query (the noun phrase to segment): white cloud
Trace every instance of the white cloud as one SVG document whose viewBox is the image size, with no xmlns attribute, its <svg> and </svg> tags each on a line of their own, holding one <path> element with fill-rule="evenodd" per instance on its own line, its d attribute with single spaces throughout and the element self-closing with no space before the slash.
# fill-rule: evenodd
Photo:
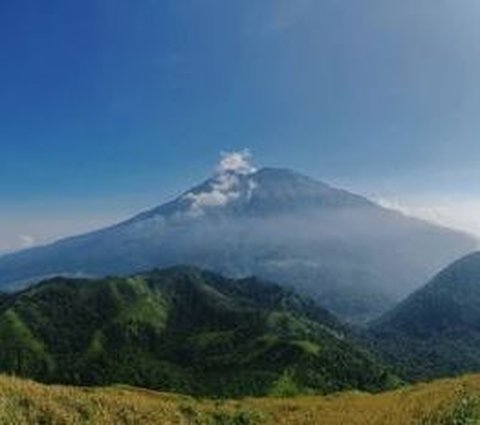
<svg viewBox="0 0 480 425">
<path fill-rule="evenodd" d="M 216 168 L 216 172 L 221 175 L 229 172 L 239 174 L 245 175 L 250 174 L 256 171 L 256 169 L 251 163 L 251 152 L 247 149 L 243 149 L 245 150 L 234 152 L 222 152 L 220 161 Z"/>
<path fill-rule="evenodd" d="M 127 210 L 115 212 L 115 211 L 96 212 L 84 211 L 77 211 L 73 214 L 67 210 L 67 206 L 56 209 L 62 213 L 49 216 L 42 211 L 40 206 L 33 205 L 28 211 L 15 214 L 6 212 L 5 210 L 0 211 L 0 255 L 32 247 L 33 246 L 39 246 L 54 242 L 68 236 L 80 234 L 102 228 L 116 223 L 121 221 L 137 212 L 137 207 L 133 206 Z M 35 217 L 32 217 L 31 211 L 36 211 Z"/>
<path fill-rule="evenodd" d="M 406 215 L 419 218 L 444 226 L 470 233 L 480 237 L 480 200 L 460 198 L 456 199 L 451 198 L 449 199 L 429 199 L 426 197 L 422 200 L 415 199 L 408 201 L 403 201 L 381 198 L 376 199 L 377 203 L 386 208 L 396 210 Z"/>
<path fill-rule="evenodd" d="M 191 201 L 189 214 L 195 216 L 203 214 L 204 209 L 223 206 L 239 198 L 242 193 L 242 183 L 241 178 L 254 173 L 256 169 L 251 163 L 251 153 L 247 150 L 235 152 L 222 153 L 220 161 L 215 169 L 215 175 L 210 182 L 208 189 L 198 193 L 190 192 L 185 195 L 185 199 Z M 246 183 L 246 196 L 250 197 L 255 187 L 255 183 L 249 179 Z"/>
<path fill-rule="evenodd" d="M 36 238 L 30 235 L 23 235 L 19 236 L 20 243 L 22 248 L 28 248 L 33 247 L 36 243 L 37 242 Z"/>
</svg>

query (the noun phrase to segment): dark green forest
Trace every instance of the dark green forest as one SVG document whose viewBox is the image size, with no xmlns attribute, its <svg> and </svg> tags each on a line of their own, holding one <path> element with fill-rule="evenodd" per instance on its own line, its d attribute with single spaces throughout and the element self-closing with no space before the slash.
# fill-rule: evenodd
<svg viewBox="0 0 480 425">
<path fill-rule="evenodd" d="M 372 355 L 349 340 L 348 330 L 329 313 L 307 298 L 301 297 L 291 290 L 252 278 L 239 280 L 227 279 L 215 274 L 188 267 L 177 267 L 124 278 L 109 277 L 98 280 L 57 278 L 43 282 L 22 292 L 2 296 L 0 310 L 0 371 L 46 382 L 94 386 L 121 383 L 161 390 L 216 397 L 237 397 L 247 395 L 290 395 L 302 393 L 326 393 L 346 389 L 376 391 L 392 387 L 398 381 Z"/>
</svg>

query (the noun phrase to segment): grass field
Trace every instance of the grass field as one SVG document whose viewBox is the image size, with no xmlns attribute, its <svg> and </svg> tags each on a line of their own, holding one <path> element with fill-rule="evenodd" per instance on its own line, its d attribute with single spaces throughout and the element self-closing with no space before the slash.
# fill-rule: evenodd
<svg viewBox="0 0 480 425">
<path fill-rule="evenodd" d="M 322 397 L 267 398 L 226 401 L 197 400 L 187 397 L 119 386 L 107 388 L 79 388 L 43 385 L 30 381 L 4 376 L 0 378 L 0 424 L 17 425 L 52 424 L 134 424 L 226 425 L 283 424 L 294 425 L 298 424 L 395 425 L 419 424 L 424 425 L 457 425 L 480 424 L 480 375 L 469 375 L 464 377 L 405 387 L 399 390 L 374 395 L 351 392 Z"/>
</svg>

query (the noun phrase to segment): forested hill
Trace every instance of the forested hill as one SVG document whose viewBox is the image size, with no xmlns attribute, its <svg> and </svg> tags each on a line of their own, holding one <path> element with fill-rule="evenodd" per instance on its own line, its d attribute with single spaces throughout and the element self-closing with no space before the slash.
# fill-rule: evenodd
<svg viewBox="0 0 480 425">
<path fill-rule="evenodd" d="M 455 375 L 480 370 L 480 253 L 473 253 L 455 262 L 444 269 L 426 285 L 414 293 L 394 309 L 372 324 L 371 330 L 376 339 L 377 346 L 387 361 L 396 365 L 407 379 L 430 379 L 436 377 Z"/>
<path fill-rule="evenodd" d="M 343 328 L 333 316 L 310 300 L 297 295 L 290 290 L 254 279 L 232 280 L 194 268 L 178 267 L 124 278 L 106 278 L 99 280 L 52 279 L 19 293 L 4 297 L 0 307 L 0 366 L 2 371 L 49 382 L 85 385 L 101 385 L 121 383 L 185 393 L 215 396 L 233 396 L 336 391 L 343 389 L 381 390 L 391 384 L 391 377 L 371 355 L 355 346 L 345 337 Z"/>
</svg>

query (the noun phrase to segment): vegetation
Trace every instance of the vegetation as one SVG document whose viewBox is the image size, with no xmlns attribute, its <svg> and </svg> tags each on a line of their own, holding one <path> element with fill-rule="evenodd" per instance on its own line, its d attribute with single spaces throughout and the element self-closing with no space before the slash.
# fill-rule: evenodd
<svg viewBox="0 0 480 425">
<path fill-rule="evenodd" d="M 311 301 L 279 286 L 260 282 L 254 279 L 232 280 L 192 268 L 179 267 L 126 278 L 108 278 L 97 280 L 53 279 L 19 293 L 3 298 L 0 307 L 0 370 L 47 383 L 58 383 L 78 385 L 108 385 L 120 383 L 160 390 L 216 397 L 238 397 L 248 395 L 290 395 L 304 393 L 324 393 L 348 389 L 376 391 L 391 387 L 396 384 L 395 378 L 367 352 L 353 345 L 346 336 L 345 330 L 334 317 Z"/>
<path fill-rule="evenodd" d="M 41 385 L 33 382 L 10 377 L 0 377 L 0 423 L 20 425 L 40 424 L 51 425 L 85 424 L 96 425 L 159 424 L 182 425 L 307 425 L 315 424 L 330 425 L 348 424 L 355 425 L 471 425 L 480 423 L 480 376 L 476 375 L 407 387 L 394 391 L 374 395 L 356 392 L 349 392 L 326 396 L 304 396 L 292 398 L 265 398 L 221 401 L 199 400 L 189 397 L 156 392 L 129 387 L 85 388 Z"/>
<path fill-rule="evenodd" d="M 407 380 L 422 380 L 455 375 L 463 373 L 480 371 L 480 254 L 476 253 L 463 258 L 445 269 L 424 287 L 413 294 L 402 303 L 371 326 L 373 337 L 373 348 L 384 356 L 385 361 L 395 365 L 400 374 Z"/>
</svg>

